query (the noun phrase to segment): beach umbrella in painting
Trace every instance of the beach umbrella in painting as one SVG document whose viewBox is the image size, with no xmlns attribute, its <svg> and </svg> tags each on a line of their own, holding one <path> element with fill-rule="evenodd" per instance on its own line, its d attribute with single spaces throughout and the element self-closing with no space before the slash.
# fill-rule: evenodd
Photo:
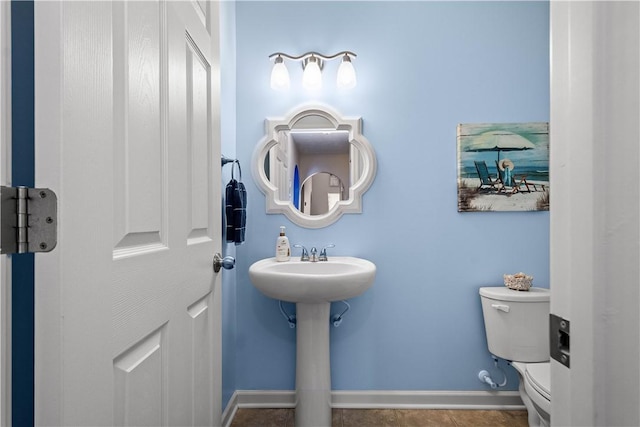
<svg viewBox="0 0 640 427">
<path fill-rule="evenodd" d="M 534 149 L 535 145 L 528 139 L 518 134 L 512 132 L 501 130 L 495 130 L 493 131 L 489 131 L 473 137 L 467 144 L 465 151 L 472 152 L 496 151 L 498 154 L 498 162 L 500 159 L 500 151 L 520 151 Z"/>
</svg>

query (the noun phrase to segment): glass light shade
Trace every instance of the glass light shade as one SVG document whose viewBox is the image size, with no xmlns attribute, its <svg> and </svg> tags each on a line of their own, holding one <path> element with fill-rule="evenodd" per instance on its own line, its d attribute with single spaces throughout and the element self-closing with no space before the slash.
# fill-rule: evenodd
<svg viewBox="0 0 640 427">
<path fill-rule="evenodd" d="M 315 57 L 311 57 L 306 65 L 304 69 L 303 76 L 303 86 L 307 89 L 320 89 L 322 85 L 322 76 L 320 68 Z"/>
<path fill-rule="evenodd" d="M 356 86 L 356 82 L 357 83 L 355 70 L 352 64 L 349 56 L 345 55 L 339 67 L 337 75 L 337 84 L 338 88 L 346 89 L 350 89 Z"/>
<path fill-rule="evenodd" d="M 271 75 L 271 88 L 275 90 L 288 90 L 290 86 L 290 82 L 289 75 L 288 71 L 281 57 L 277 57 Z"/>
</svg>

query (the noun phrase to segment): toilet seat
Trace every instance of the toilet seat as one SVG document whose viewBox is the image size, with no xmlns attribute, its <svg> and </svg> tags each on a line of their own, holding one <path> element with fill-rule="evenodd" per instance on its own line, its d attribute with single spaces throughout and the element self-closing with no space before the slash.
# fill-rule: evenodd
<svg viewBox="0 0 640 427">
<path fill-rule="evenodd" d="M 550 363 L 545 363 L 527 364 L 525 370 L 525 377 L 535 391 L 547 400 L 551 401 L 550 384 Z"/>
</svg>

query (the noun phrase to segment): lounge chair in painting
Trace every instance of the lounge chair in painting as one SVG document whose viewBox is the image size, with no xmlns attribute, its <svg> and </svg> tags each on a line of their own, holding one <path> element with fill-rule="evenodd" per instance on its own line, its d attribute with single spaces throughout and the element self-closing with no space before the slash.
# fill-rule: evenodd
<svg viewBox="0 0 640 427">
<path fill-rule="evenodd" d="M 508 159 L 503 159 L 496 162 L 496 167 L 498 171 L 498 176 L 499 186 L 498 191 L 499 193 L 503 191 L 507 194 L 507 187 L 511 188 L 510 194 L 518 192 L 524 186 L 527 192 L 531 192 L 530 186 L 533 186 L 534 190 L 537 191 L 535 184 L 529 184 L 526 179 L 526 175 L 519 175 L 517 176 L 512 173 L 514 166 L 513 162 Z"/>
<path fill-rule="evenodd" d="M 476 190 L 487 189 L 491 189 L 498 190 L 498 187 L 496 187 L 498 180 L 492 179 L 485 161 L 474 161 L 475 166 L 480 180 L 480 185 Z"/>
</svg>

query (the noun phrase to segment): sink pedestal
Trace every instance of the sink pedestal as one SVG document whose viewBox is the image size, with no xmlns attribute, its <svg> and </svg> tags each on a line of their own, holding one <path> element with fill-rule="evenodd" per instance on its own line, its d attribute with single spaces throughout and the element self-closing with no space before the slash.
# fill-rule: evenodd
<svg viewBox="0 0 640 427">
<path fill-rule="evenodd" d="M 331 426 L 332 415 L 331 404 L 330 339 L 330 324 L 329 320 L 331 303 L 327 302 L 313 303 L 303 303 L 297 302 L 296 307 L 297 348 L 296 363 L 296 398 L 295 427 L 314 426 Z"/>
<path fill-rule="evenodd" d="M 377 267 L 370 261 L 358 258 L 337 256 L 321 262 L 309 262 L 297 260 L 286 262 L 278 262 L 273 258 L 262 259 L 253 263 L 249 269 L 249 276 L 254 285 L 265 295 L 278 300 L 297 303 L 297 309 L 296 406 L 295 426 L 300 427 L 330 427 L 332 418 L 331 402 L 330 341 L 330 313 L 331 301 L 346 300 L 362 294 L 373 284 Z"/>
</svg>

